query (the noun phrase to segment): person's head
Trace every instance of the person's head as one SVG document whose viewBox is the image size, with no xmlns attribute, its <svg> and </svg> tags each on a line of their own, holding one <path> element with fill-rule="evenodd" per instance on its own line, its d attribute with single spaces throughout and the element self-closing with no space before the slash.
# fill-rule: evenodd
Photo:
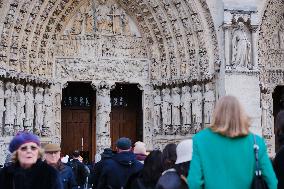
<svg viewBox="0 0 284 189">
<path fill-rule="evenodd" d="M 110 158 L 114 157 L 113 156 L 113 152 L 111 148 L 105 148 L 103 152 L 102 154 L 101 152 L 101 158 L 102 160 Z"/>
<path fill-rule="evenodd" d="M 131 140 L 129 138 L 123 137 L 121 138 L 119 138 L 116 143 L 117 152 L 119 153 L 122 152 L 127 151 L 131 151 Z"/>
<path fill-rule="evenodd" d="M 174 167 L 177 157 L 176 150 L 176 144 L 172 143 L 168 144 L 167 144 L 164 149 L 162 153 L 162 159 L 163 169 L 166 170 Z"/>
<path fill-rule="evenodd" d="M 144 161 L 144 166 L 142 170 L 142 174 L 144 182 L 147 183 L 157 183 L 158 180 L 163 170 L 162 159 L 162 152 L 159 150 L 155 150 L 151 152 L 150 153 L 146 158 Z"/>
<path fill-rule="evenodd" d="M 235 137 L 246 136 L 249 132 L 250 121 L 248 116 L 245 113 L 239 102 L 236 97 L 230 96 L 223 96 L 217 103 L 214 112 L 212 125 L 210 126 L 212 130 L 213 131 L 228 137 Z"/>
<path fill-rule="evenodd" d="M 40 148 L 40 142 L 39 138 L 35 135 L 27 132 L 21 132 L 14 136 L 9 145 L 9 151 L 12 153 L 11 158 L 13 163 L 19 162 L 20 166 L 23 168 L 29 168 L 34 164 L 35 164 L 38 159 L 42 157 L 43 153 L 41 149 Z"/>
<path fill-rule="evenodd" d="M 73 151 L 72 155 L 74 159 L 79 159 L 80 155 L 80 151 L 78 150 L 74 150 L 76 151 Z"/>
<path fill-rule="evenodd" d="M 283 136 L 284 138 L 284 110 L 283 110 L 279 112 L 276 117 L 276 131 L 278 136 Z"/>
<path fill-rule="evenodd" d="M 60 153 L 61 149 L 59 145 L 57 144 L 48 144 L 44 146 L 45 155 L 45 159 L 48 164 L 54 165 L 58 163 L 60 159 Z"/>
<path fill-rule="evenodd" d="M 134 149 L 133 150 L 134 154 L 140 154 L 147 155 L 146 148 L 146 144 L 140 141 L 137 141 L 134 145 Z"/>
<path fill-rule="evenodd" d="M 175 164 L 176 171 L 177 171 L 179 175 L 182 175 L 187 176 L 190 162 L 192 158 L 192 153 L 193 149 L 192 144 L 192 139 L 187 139 L 182 141 L 178 144 L 176 149 L 177 157 Z"/>
</svg>

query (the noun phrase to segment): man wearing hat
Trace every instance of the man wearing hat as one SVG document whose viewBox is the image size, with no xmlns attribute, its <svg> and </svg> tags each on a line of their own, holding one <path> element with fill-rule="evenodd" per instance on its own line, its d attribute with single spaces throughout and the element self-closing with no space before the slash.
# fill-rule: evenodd
<svg viewBox="0 0 284 189">
<path fill-rule="evenodd" d="M 59 171 L 61 179 L 64 189 L 72 189 L 76 188 L 77 184 L 72 170 L 71 167 L 68 166 L 63 164 L 60 159 L 61 148 L 60 147 L 58 144 L 48 144 L 44 146 L 45 155 L 45 159 L 46 163 L 52 166 Z"/>
<path fill-rule="evenodd" d="M 107 188 L 118 189 L 124 188 L 129 177 L 134 174 L 138 172 L 143 168 L 143 164 L 139 162 L 136 158 L 134 154 L 131 150 L 131 140 L 128 138 L 123 137 L 119 139 L 118 139 L 116 143 L 116 147 L 117 153 L 112 158 L 107 160 L 103 163 L 103 167 L 100 178 L 98 182 L 98 189 L 103 189 Z"/>
</svg>

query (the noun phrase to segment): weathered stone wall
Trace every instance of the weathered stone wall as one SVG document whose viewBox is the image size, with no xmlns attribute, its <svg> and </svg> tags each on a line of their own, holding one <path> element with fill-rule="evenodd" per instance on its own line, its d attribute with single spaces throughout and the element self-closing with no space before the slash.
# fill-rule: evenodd
<svg viewBox="0 0 284 189">
<path fill-rule="evenodd" d="M 61 109 L 62 89 L 66 86 L 68 81 L 90 81 L 95 89 L 98 101 L 97 108 L 97 146 L 98 154 L 102 148 L 109 146 L 109 94 L 116 82 L 137 84 L 143 95 L 143 136 L 148 148 L 162 147 L 170 141 L 175 142 L 190 137 L 199 130 L 208 126 L 216 99 L 226 94 L 231 94 L 238 97 L 253 120 L 253 131 L 264 135 L 269 145 L 269 149 L 272 153 L 274 141 L 272 107 L 272 93 L 276 85 L 283 85 L 283 27 L 283 1 L 279 0 L 240 1 L 226 0 L 151 0 L 147 1 L 131 0 L 21 0 L 0 1 L 0 71 L 2 86 L 0 93 L 0 121 L 2 115 L 2 121 L 0 142 L 3 153 L 0 157 L 5 156 L 11 135 L 33 123 L 32 130 L 42 137 L 43 142 L 61 141 Z M 27 114 L 27 108 L 34 110 L 32 115 Z M 23 99 L 30 101 L 24 105 Z M 48 120 L 55 120 L 51 124 Z"/>
</svg>

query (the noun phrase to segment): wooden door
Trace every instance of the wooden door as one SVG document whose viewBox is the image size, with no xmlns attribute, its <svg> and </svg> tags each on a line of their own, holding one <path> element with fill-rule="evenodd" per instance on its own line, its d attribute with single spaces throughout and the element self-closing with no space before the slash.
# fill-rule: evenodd
<svg viewBox="0 0 284 189">
<path fill-rule="evenodd" d="M 62 114 L 62 145 L 61 143 L 62 149 L 62 155 L 69 154 L 70 154 L 75 150 L 85 151 L 89 151 L 90 145 L 90 133 L 91 115 L 90 110 L 86 109 L 87 110 L 77 109 L 79 110 L 73 109 L 63 109 Z"/>
<path fill-rule="evenodd" d="M 141 121 L 142 120 L 141 93 L 136 85 L 121 85 L 117 84 L 115 89 L 111 93 L 112 108 L 110 117 L 111 119 L 111 132 L 112 148 L 115 149 L 115 143 L 118 138 L 122 137 L 126 137 L 130 138 L 133 143 L 138 140 L 142 140 L 142 135 L 140 131 L 142 126 Z"/>
<path fill-rule="evenodd" d="M 95 92 L 91 87 L 90 83 L 82 82 L 68 82 L 68 87 L 63 90 L 62 111 L 62 127 L 61 132 L 62 138 L 61 143 L 62 151 L 62 155 L 69 154 L 75 150 L 79 150 L 82 156 L 86 162 L 90 162 L 93 158 L 95 153 L 95 134 L 96 128 L 95 121 L 96 121 L 95 117 L 96 113 L 95 108 Z"/>
</svg>

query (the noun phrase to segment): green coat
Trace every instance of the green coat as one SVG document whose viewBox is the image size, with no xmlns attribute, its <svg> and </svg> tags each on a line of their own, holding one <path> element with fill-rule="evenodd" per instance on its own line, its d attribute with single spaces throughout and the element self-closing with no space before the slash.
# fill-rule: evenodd
<svg viewBox="0 0 284 189">
<path fill-rule="evenodd" d="M 190 189 L 202 189 L 204 184 L 204 189 L 250 189 L 253 178 L 255 168 L 254 149 L 253 151 L 254 138 L 252 133 L 244 137 L 234 138 L 229 138 L 213 132 L 211 129 L 207 128 L 195 135 L 193 139 L 193 155 L 187 180 Z M 263 175 L 270 189 L 277 189 L 277 180 L 270 160 L 268 156 L 266 146 L 263 139 L 257 135 L 256 140 L 260 148 L 259 152 L 260 164 Z"/>
</svg>

